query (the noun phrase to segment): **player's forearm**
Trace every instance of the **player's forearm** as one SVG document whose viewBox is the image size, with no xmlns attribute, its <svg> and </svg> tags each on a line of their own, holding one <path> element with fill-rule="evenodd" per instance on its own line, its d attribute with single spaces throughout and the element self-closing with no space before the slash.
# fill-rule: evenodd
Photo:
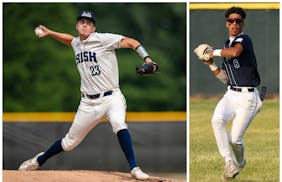
<svg viewBox="0 0 282 182">
<path fill-rule="evenodd" d="M 67 45 L 71 46 L 71 41 L 72 41 L 74 37 L 72 35 L 64 33 L 61 33 L 50 30 L 49 32 L 49 36 L 50 36 Z"/>
<path fill-rule="evenodd" d="M 223 49 L 221 52 L 221 57 L 231 58 L 238 57 L 241 53 L 241 51 L 232 47 L 231 48 Z"/>
<path fill-rule="evenodd" d="M 218 74 L 216 76 L 222 83 L 226 84 L 228 80 L 228 78 L 226 72 L 223 70 L 219 70 Z"/>
<path fill-rule="evenodd" d="M 233 47 L 231 47 L 224 49 L 216 49 L 212 52 L 210 57 L 213 58 L 215 56 L 223 57 L 228 58 L 234 58 L 240 56 L 241 52 L 242 54 L 243 48 L 241 44 L 237 44 Z"/>
<path fill-rule="evenodd" d="M 216 77 L 220 72 L 220 68 L 218 68 L 218 67 L 212 59 L 208 61 L 203 62 L 208 65 L 211 70 L 215 75 Z"/>
<path fill-rule="evenodd" d="M 228 78 L 225 71 L 220 69 L 214 62 L 212 59 L 210 60 L 205 62 L 209 67 L 216 77 L 222 82 L 226 84 L 228 79 Z"/>
<path fill-rule="evenodd" d="M 147 52 L 143 46 L 142 46 L 140 42 L 134 39 L 126 37 L 126 38 L 123 39 L 120 43 L 120 48 L 130 48 L 136 51 L 140 57 L 145 61 L 143 62 L 149 63 L 147 62 L 152 62 L 152 60 Z"/>
<path fill-rule="evenodd" d="M 222 83 L 226 84 L 228 79 L 227 75 L 225 71 L 218 68 L 217 69 L 213 71 L 213 72 L 217 79 L 219 79 Z"/>
</svg>

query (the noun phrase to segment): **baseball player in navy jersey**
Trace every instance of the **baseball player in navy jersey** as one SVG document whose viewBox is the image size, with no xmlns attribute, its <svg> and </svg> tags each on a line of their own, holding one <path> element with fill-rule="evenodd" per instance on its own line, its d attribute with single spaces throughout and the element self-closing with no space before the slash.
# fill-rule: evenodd
<svg viewBox="0 0 282 182">
<path fill-rule="evenodd" d="M 245 11 L 239 7 L 231 7 L 225 12 L 226 22 L 226 27 L 229 33 L 229 39 L 227 40 L 223 49 L 214 49 L 207 44 L 200 44 L 194 51 L 202 61 L 207 64 L 219 80 L 228 85 L 227 86 L 227 91 L 216 107 L 212 119 L 212 126 L 218 148 L 221 155 L 225 161 L 225 170 L 223 176 L 222 175 L 223 180 L 229 180 L 235 178 L 246 164 L 246 160 L 244 157 L 244 149 L 243 136 L 257 113 L 259 112 L 262 105 L 263 98 L 260 97 L 257 87 L 260 83 L 260 77 L 257 68 L 257 64 L 251 37 L 243 32 L 244 20 L 247 17 Z M 216 56 L 222 57 L 223 61 L 221 70 L 214 62 L 212 58 Z M 228 135 L 226 129 L 226 124 L 229 119 L 233 119 L 231 129 Z M 231 144 L 231 151 L 229 147 Z"/>
<path fill-rule="evenodd" d="M 39 38 L 50 36 L 67 45 L 73 47 L 75 56 L 75 60 L 81 79 L 81 101 L 72 124 L 67 134 L 62 138 L 56 141 L 47 151 L 39 153 L 33 158 L 22 163 L 18 170 L 36 170 L 46 162 L 51 157 L 63 151 L 70 151 L 75 148 L 94 127 L 101 122 L 102 118 L 106 117 L 110 121 L 113 131 L 117 136 L 121 147 L 129 164 L 130 170 L 132 177 L 142 180 L 148 179 L 150 177 L 138 167 L 135 159 L 134 152 L 130 135 L 127 124 L 125 123 L 126 107 L 126 102 L 124 97 L 119 88 L 119 81 L 118 66 L 115 49 L 124 48 L 130 48 L 136 51 L 145 62 L 137 71 L 139 73 L 153 73 L 158 69 L 158 65 L 151 59 L 145 49 L 137 40 L 120 35 L 108 33 L 100 33 L 96 32 L 95 19 L 93 12 L 88 10 L 81 12 L 77 19 L 76 28 L 79 37 L 75 37 L 65 33 L 60 33 L 49 29 L 42 25 L 35 28 L 35 32 Z"/>
</svg>

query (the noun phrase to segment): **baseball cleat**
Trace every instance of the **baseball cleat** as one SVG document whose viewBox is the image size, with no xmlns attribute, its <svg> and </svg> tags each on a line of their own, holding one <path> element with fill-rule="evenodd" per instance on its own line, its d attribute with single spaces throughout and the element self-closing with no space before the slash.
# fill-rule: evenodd
<svg viewBox="0 0 282 182">
<path fill-rule="evenodd" d="M 225 170 L 223 175 L 222 178 L 224 181 L 228 181 L 234 179 L 239 173 L 240 172 L 239 167 L 237 167 L 233 161 L 228 161 L 225 165 Z"/>
<path fill-rule="evenodd" d="M 44 152 L 41 152 L 31 159 L 28 160 L 22 163 L 18 169 L 18 170 L 22 171 L 37 170 L 39 167 L 39 165 L 37 161 L 38 157 L 44 154 Z"/>
<path fill-rule="evenodd" d="M 149 175 L 148 175 L 142 171 L 139 167 L 135 167 L 130 171 L 132 172 L 130 172 L 133 178 L 140 180 L 145 180 L 149 178 Z"/>
<path fill-rule="evenodd" d="M 242 164 L 238 166 L 239 173 L 243 168 L 244 168 L 246 164 L 246 160 L 243 160 Z"/>
</svg>

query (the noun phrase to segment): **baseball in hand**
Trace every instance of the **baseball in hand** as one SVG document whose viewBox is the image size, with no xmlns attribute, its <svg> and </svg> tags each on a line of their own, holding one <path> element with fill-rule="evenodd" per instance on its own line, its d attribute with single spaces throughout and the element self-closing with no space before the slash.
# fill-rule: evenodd
<svg viewBox="0 0 282 182">
<path fill-rule="evenodd" d="M 36 28 L 35 34 L 38 36 L 42 34 L 44 32 L 42 30 L 38 28 L 37 30 Z"/>
</svg>

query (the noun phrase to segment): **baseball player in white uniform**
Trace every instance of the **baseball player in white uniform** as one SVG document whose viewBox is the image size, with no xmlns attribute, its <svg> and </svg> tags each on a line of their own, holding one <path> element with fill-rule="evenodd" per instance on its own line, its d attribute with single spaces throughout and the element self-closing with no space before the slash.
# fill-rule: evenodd
<svg viewBox="0 0 282 182">
<path fill-rule="evenodd" d="M 225 170 L 223 176 L 222 175 L 223 180 L 229 180 L 236 177 L 246 164 L 246 161 L 244 157 L 244 149 L 243 136 L 254 118 L 259 111 L 262 105 L 262 101 L 264 96 L 260 97 L 257 87 L 260 83 L 260 77 L 257 68 L 257 64 L 252 42 L 250 36 L 242 32 L 246 15 L 245 11 L 239 7 L 231 7 L 225 12 L 226 22 L 226 27 L 229 33 L 229 38 L 225 44 L 224 49 L 214 49 L 207 44 L 203 44 L 197 47 L 194 51 L 203 62 L 207 64 L 219 80 L 228 85 L 227 86 L 227 92 L 216 106 L 212 120 L 212 125 L 216 141 L 219 151 L 225 162 Z M 215 56 L 223 57 L 222 69 L 218 68 L 212 59 Z M 230 134 L 228 135 L 225 127 L 228 120 L 233 119 Z M 233 156 L 232 155 L 229 146 L 231 145 Z"/>
<path fill-rule="evenodd" d="M 119 81 L 118 66 L 115 49 L 124 48 L 130 48 L 136 51 L 141 57 L 145 61 L 144 65 L 152 65 L 150 72 L 145 68 L 140 71 L 152 73 L 158 69 L 158 65 L 152 61 L 142 45 L 136 40 L 120 35 L 108 33 L 97 33 L 95 25 L 95 17 L 93 12 L 87 10 L 81 12 L 77 19 L 76 29 L 78 33 L 78 38 L 68 34 L 56 32 L 49 29 L 42 25 L 35 28 L 36 33 L 39 38 L 50 36 L 67 45 L 72 46 L 75 54 L 75 60 L 81 79 L 81 101 L 71 127 L 65 137 L 56 141 L 46 152 L 42 152 L 38 154 L 33 158 L 22 163 L 18 170 L 36 170 L 46 162 L 51 157 L 63 151 L 70 151 L 75 148 L 94 127 L 101 122 L 102 118 L 106 117 L 110 121 L 113 131 L 117 136 L 121 147 L 129 164 L 130 170 L 132 177 L 142 180 L 148 179 L 150 177 L 139 168 L 136 163 L 131 139 L 127 124 L 125 123 L 126 109 L 126 101 L 122 93 L 119 88 Z"/>
</svg>

